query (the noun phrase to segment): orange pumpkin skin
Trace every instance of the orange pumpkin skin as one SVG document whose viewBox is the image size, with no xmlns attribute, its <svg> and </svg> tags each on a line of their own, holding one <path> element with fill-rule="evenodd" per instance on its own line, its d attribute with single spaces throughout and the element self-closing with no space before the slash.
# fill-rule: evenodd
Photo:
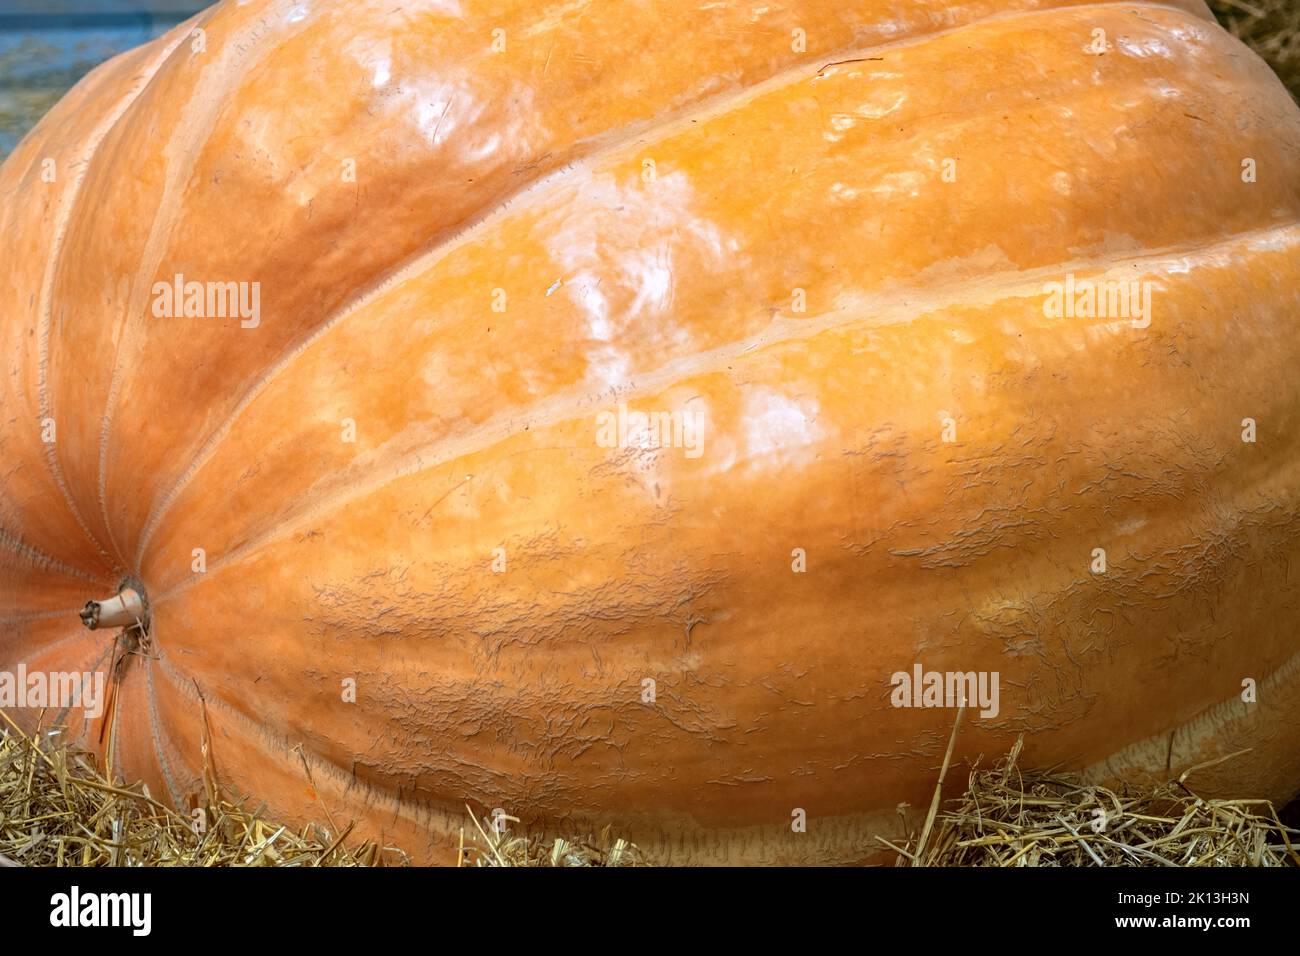
<svg viewBox="0 0 1300 956">
<path fill-rule="evenodd" d="M 0 168 L 0 623 L 0 668 L 104 670 L 113 635 L 82 630 L 76 611 L 131 579 L 148 591 L 154 648 L 125 667 L 115 705 L 114 768 L 182 804 L 200 788 L 201 692 L 219 777 L 291 821 L 345 817 L 424 862 L 450 862 L 466 802 L 568 834 L 609 823 L 660 862 L 843 862 L 863 859 L 897 828 L 897 803 L 926 804 L 955 711 L 891 706 L 894 672 L 997 671 L 1002 694 L 997 716 L 966 714 L 956 759 L 1000 752 L 1026 732 L 1025 762 L 1155 777 L 1248 746 L 1251 753 L 1202 774 L 1206 786 L 1284 799 L 1300 785 L 1297 494 L 1300 112 L 1265 66 L 1213 23 L 1201 5 L 805 0 L 538 4 L 524 0 L 318 3 L 221 3 L 157 42 L 107 64 L 76 87 Z M 260 320 L 155 316 L 158 288 L 175 278 L 260 284 Z M 1150 283 L 1152 320 L 1047 314 L 1045 290 L 1074 279 Z M 601 436 L 617 409 L 698 415 L 695 449 Z M 71 730 L 97 742 L 101 725 L 65 712 Z"/>
</svg>

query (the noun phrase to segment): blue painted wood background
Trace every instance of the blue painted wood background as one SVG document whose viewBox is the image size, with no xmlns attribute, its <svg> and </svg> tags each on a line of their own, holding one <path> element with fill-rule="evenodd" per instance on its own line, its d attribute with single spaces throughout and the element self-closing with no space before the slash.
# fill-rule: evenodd
<svg viewBox="0 0 1300 956">
<path fill-rule="evenodd" d="M 157 36 L 209 4 L 203 0 L 0 0 L 0 158 L 7 155 L 43 114 L 85 73 L 108 58 Z"/>
</svg>

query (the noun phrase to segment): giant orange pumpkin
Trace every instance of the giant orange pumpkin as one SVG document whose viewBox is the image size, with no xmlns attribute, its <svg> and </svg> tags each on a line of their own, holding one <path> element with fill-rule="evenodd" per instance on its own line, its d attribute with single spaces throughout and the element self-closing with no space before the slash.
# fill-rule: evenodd
<svg viewBox="0 0 1300 956">
<path fill-rule="evenodd" d="M 150 638 L 122 663 L 108 725 L 62 709 L 43 716 L 112 749 L 114 769 L 183 805 L 200 786 L 203 697 L 218 775 L 290 819 L 349 819 L 422 860 L 448 862 L 466 802 L 567 834 L 610 823 L 661 862 L 836 862 L 863 859 L 897 826 L 896 804 L 925 805 L 956 714 L 950 706 L 901 706 L 897 673 L 996 673 L 1000 705 L 967 710 L 956 758 L 996 753 L 1026 732 L 1025 761 L 1141 778 L 1254 748 L 1202 775 L 1206 785 L 1284 799 L 1300 784 L 1300 376 L 1300 112 L 1265 66 L 1211 20 L 1199 3 L 910 0 L 422 0 L 226 0 L 158 41 L 104 65 L 64 98 L 0 169 L 0 667 L 50 671 L 107 670 L 117 632 L 83 629 L 77 611 L 130 585 L 147 600 Z"/>
</svg>

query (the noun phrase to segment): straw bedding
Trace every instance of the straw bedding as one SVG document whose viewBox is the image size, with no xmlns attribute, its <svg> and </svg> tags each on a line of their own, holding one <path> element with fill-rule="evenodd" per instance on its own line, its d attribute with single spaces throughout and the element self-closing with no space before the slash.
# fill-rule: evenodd
<svg viewBox="0 0 1300 956">
<path fill-rule="evenodd" d="M 1023 739 L 990 769 L 971 768 L 965 794 L 944 808 L 938 793 L 949 770 L 950 746 L 925 826 L 900 845 L 877 838 L 905 866 L 1300 866 L 1300 830 L 1285 826 L 1268 800 L 1207 800 L 1194 791 L 1195 767 L 1163 787 L 1147 791 L 1106 788 L 1063 772 L 1022 770 L 1018 764 Z M 296 867 L 405 865 L 407 858 L 400 849 L 350 839 L 351 825 L 339 826 L 326 814 L 326 822 L 292 830 L 267 818 L 264 807 L 224 796 L 209 770 L 198 814 L 185 815 L 153 799 L 144 785 L 126 785 L 102 773 L 93 754 L 68 744 L 56 731 L 26 735 L 0 710 L 0 866 L 261 866 Z M 481 818 L 467 806 L 458 865 L 476 867 L 622 867 L 647 865 L 639 848 L 606 830 L 593 839 L 544 838 L 526 833 L 516 817 Z"/>
<path fill-rule="evenodd" d="M 1266 60 L 1296 97 L 1300 98 L 1300 5 L 1293 0 L 1208 0 L 1208 4 L 1220 22 L 1232 33 L 1244 41 Z"/>
<path fill-rule="evenodd" d="M 990 769 L 971 768 L 966 793 L 938 815 L 932 830 L 912 836 L 903 847 L 884 843 L 898 855 L 898 865 L 953 866 L 1102 866 L 1125 867 L 1180 866 L 1300 866 L 1300 830 L 1284 826 L 1270 801 L 1246 799 L 1224 800 L 1203 798 L 1194 791 L 1196 766 L 1169 783 L 1151 790 L 1112 789 L 1083 781 L 1077 775 L 1054 771 L 1026 771 L 1017 766 L 1024 737 Z"/>
<path fill-rule="evenodd" d="M 246 801 L 233 802 L 217 792 L 210 780 L 199 814 L 186 816 L 153 799 L 146 787 L 113 781 L 99 769 L 94 755 L 65 742 L 57 731 L 25 734 L 0 710 L 0 866 L 366 866 L 401 858 L 400 853 L 367 843 L 349 844 L 350 829 L 311 825 L 296 832 L 265 819 L 263 806 L 250 810 Z"/>
</svg>

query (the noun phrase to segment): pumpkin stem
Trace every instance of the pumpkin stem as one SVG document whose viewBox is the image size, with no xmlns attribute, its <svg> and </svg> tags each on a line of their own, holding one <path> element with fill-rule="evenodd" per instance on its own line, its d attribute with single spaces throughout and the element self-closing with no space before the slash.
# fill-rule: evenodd
<svg viewBox="0 0 1300 956">
<path fill-rule="evenodd" d="M 86 604 L 80 615 L 84 625 L 91 630 L 103 628 L 143 626 L 146 612 L 143 599 L 137 591 L 129 587 L 123 589 L 116 595 L 102 601 L 91 601 Z"/>
</svg>

